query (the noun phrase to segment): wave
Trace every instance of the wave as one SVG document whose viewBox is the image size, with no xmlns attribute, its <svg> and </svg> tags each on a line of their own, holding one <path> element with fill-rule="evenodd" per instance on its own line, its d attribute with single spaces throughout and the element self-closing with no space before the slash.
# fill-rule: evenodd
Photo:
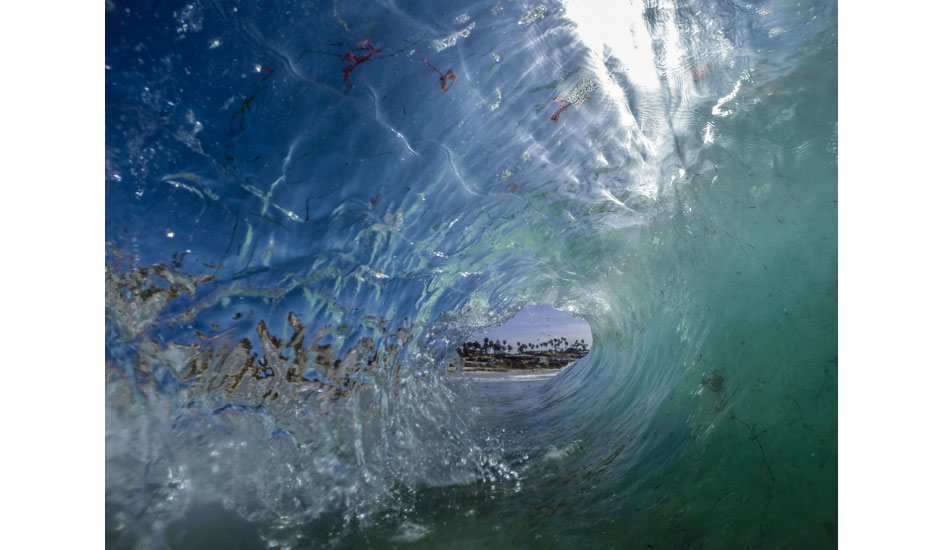
<svg viewBox="0 0 950 550">
<path fill-rule="evenodd" d="M 210 544 L 297 548 L 411 545 L 421 547 L 835 547 L 837 497 L 837 3 L 605 1 L 475 2 L 455 10 L 438 3 L 322 3 L 289 7 L 193 1 L 186 10 L 152 6 L 161 26 L 146 23 L 142 12 L 108 7 L 106 15 L 106 546 L 155 548 Z M 500 382 L 447 374 L 458 345 L 472 334 L 502 323 L 530 303 L 576 312 L 590 324 L 594 340 L 590 354 L 557 374 Z"/>
</svg>

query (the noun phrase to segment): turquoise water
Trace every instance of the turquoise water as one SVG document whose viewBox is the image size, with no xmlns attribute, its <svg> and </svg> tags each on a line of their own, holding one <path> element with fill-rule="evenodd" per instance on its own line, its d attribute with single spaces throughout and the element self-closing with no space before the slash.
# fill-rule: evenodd
<svg viewBox="0 0 950 550">
<path fill-rule="evenodd" d="M 106 4 L 106 540 L 112 548 L 391 548 L 826 548 L 837 541 L 837 4 L 822 2 L 426 2 L 202 3 L 134 9 Z M 474 333 L 499 325 L 529 304 L 547 304 L 583 316 L 594 334 L 591 354 L 557 374 L 503 381 L 445 374 L 459 344 Z"/>
</svg>

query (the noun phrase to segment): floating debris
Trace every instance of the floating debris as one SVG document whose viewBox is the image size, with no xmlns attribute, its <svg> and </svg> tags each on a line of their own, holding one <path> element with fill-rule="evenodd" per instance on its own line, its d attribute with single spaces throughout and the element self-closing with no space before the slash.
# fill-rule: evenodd
<svg viewBox="0 0 950 550">
<path fill-rule="evenodd" d="M 704 375 L 701 384 L 710 391 L 718 393 L 723 389 L 725 382 L 725 378 L 720 372 L 714 372 Z"/>
<path fill-rule="evenodd" d="M 557 122 L 561 114 L 571 106 L 578 105 L 590 99 L 590 95 L 599 87 L 590 79 L 584 79 L 579 83 L 567 94 L 566 98 L 554 97 L 553 100 L 564 104 L 550 117 L 552 121 Z"/>
<path fill-rule="evenodd" d="M 422 61 L 426 63 L 431 69 L 440 74 L 440 78 L 441 88 L 443 92 L 447 92 L 449 87 L 452 85 L 447 85 L 447 81 L 450 80 L 454 83 L 457 82 L 457 77 L 451 69 L 444 74 L 431 64 L 427 59 L 423 58 Z"/>
<path fill-rule="evenodd" d="M 539 19 L 543 19 L 547 11 L 547 6 L 543 4 L 539 4 L 533 8 L 528 10 L 523 14 L 518 23 L 520 25 L 528 25 Z"/>
<path fill-rule="evenodd" d="M 355 55 L 351 52 L 347 52 L 342 60 L 352 62 L 353 64 L 343 68 L 344 78 L 344 83 L 347 87 L 347 91 L 352 88 L 352 84 L 348 83 L 350 73 L 360 64 L 368 60 L 375 54 L 381 53 L 381 51 L 377 49 L 367 40 L 363 40 L 356 44 L 360 49 L 369 51 L 370 52 L 359 56 Z"/>
</svg>

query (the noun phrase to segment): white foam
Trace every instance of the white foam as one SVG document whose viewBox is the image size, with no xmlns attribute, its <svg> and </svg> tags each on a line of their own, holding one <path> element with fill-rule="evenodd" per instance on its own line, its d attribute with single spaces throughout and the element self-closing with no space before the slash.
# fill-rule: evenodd
<svg viewBox="0 0 950 550">
<path fill-rule="evenodd" d="M 405 542 L 409 543 L 419 541 L 430 533 L 431 533 L 431 529 L 425 526 L 409 521 L 404 521 L 401 526 L 398 533 L 389 539 L 390 541 L 397 542 Z"/>
</svg>

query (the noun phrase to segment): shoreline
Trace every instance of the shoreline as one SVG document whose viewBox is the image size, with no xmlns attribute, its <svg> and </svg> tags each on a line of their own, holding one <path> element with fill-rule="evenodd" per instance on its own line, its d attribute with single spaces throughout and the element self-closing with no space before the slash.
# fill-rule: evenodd
<svg viewBox="0 0 950 550">
<path fill-rule="evenodd" d="M 475 370 L 456 372 L 447 372 L 446 375 L 450 380 L 471 380 L 492 381 L 543 380 L 551 378 L 557 375 L 562 369 L 537 369 L 533 370 Z"/>
<path fill-rule="evenodd" d="M 450 363 L 447 372 L 493 372 L 526 373 L 550 370 L 559 370 L 567 367 L 586 356 L 587 352 L 578 353 L 572 349 L 565 352 L 553 352 L 514 354 L 501 353 L 492 355 L 476 355 L 462 356 L 460 364 Z"/>
<path fill-rule="evenodd" d="M 568 364 L 563 367 L 557 368 L 514 369 L 488 368 L 476 368 L 464 369 L 460 371 L 456 370 L 447 370 L 445 374 L 455 376 L 463 376 L 469 374 L 495 374 L 523 376 L 550 374 L 555 374 L 573 365 L 576 361 Z"/>
<path fill-rule="evenodd" d="M 445 371 L 447 374 L 460 375 L 468 373 L 487 373 L 510 374 L 533 374 L 553 372 L 559 372 L 567 367 L 561 368 L 549 368 L 527 369 L 492 369 L 488 368 L 484 369 L 465 369 L 460 371 L 452 370 Z"/>
</svg>

